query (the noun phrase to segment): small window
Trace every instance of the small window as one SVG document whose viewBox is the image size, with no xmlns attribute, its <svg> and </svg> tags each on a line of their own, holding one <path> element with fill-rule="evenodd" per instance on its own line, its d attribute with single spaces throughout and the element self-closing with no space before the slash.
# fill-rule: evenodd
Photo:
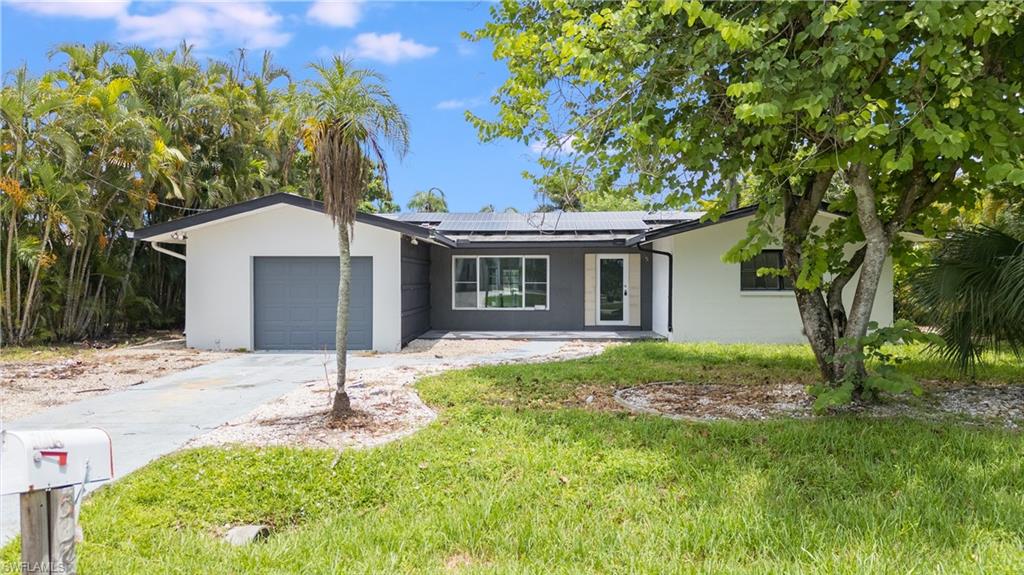
<svg viewBox="0 0 1024 575">
<path fill-rule="evenodd" d="M 455 308 L 476 308 L 478 304 L 477 293 L 477 262 L 476 258 L 457 257 L 453 259 L 454 273 L 454 289 L 453 304 Z"/>
<path fill-rule="evenodd" d="M 547 258 L 525 258 L 525 307 L 530 308 L 547 308 L 548 277 L 548 262 Z"/>
<path fill-rule="evenodd" d="M 741 291 L 779 291 L 792 290 L 793 286 L 790 278 L 771 275 L 758 276 L 757 271 L 762 268 L 784 268 L 784 262 L 782 250 L 764 250 L 752 259 L 741 263 Z"/>
<path fill-rule="evenodd" d="M 453 309 L 548 309 L 548 258 L 544 256 L 506 256 L 494 257 L 472 256 L 453 256 Z"/>
</svg>

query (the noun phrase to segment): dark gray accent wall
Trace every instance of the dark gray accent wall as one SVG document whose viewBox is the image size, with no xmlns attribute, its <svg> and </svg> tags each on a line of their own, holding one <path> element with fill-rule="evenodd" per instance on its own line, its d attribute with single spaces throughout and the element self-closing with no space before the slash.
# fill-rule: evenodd
<svg viewBox="0 0 1024 575">
<path fill-rule="evenodd" d="M 556 330 L 652 330 L 652 285 L 653 277 L 651 255 L 632 248 L 583 248 L 577 247 L 553 248 L 451 249 L 432 245 L 431 252 L 431 328 L 438 330 L 535 331 Z M 452 293 L 452 257 L 458 255 L 549 255 L 549 310 L 453 310 L 451 301 Z M 641 258 L 641 326 L 585 326 L 584 291 L 584 256 L 588 253 L 600 254 L 623 253 L 639 253 Z"/>
<path fill-rule="evenodd" d="M 423 241 L 414 246 L 409 237 L 403 235 L 401 245 L 401 325 L 403 346 L 431 328 L 431 252 L 430 245 Z"/>
</svg>

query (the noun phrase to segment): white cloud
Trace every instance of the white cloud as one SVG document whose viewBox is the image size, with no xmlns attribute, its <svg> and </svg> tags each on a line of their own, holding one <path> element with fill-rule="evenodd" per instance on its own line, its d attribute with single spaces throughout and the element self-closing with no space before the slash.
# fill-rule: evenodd
<svg viewBox="0 0 1024 575">
<path fill-rule="evenodd" d="M 173 47 L 183 40 L 202 48 L 220 44 L 257 49 L 279 47 L 289 42 L 291 34 L 281 31 L 283 17 L 262 2 L 226 1 L 157 3 L 136 2 L 134 7 L 145 6 L 142 10 L 129 11 L 131 0 L 90 0 L 36 1 L 14 0 L 9 3 L 21 10 L 46 16 L 112 20 L 116 23 L 120 41 L 162 47 Z"/>
<path fill-rule="evenodd" d="M 484 98 L 469 98 L 465 99 L 451 99 L 440 101 L 434 107 L 439 110 L 443 110 L 464 109 L 476 107 L 480 105 L 484 102 Z"/>
<path fill-rule="evenodd" d="M 328 26 L 350 28 L 355 26 L 361 18 L 361 7 L 360 2 L 354 1 L 322 0 L 315 0 L 307 12 L 307 17 L 314 21 Z"/>
<path fill-rule="evenodd" d="M 283 18 L 261 2 L 250 3 L 217 2 L 213 3 L 178 3 L 163 11 L 150 14 L 125 14 L 117 18 L 118 28 L 125 41 L 165 47 L 171 47 L 184 40 L 201 48 L 216 44 L 231 44 L 253 49 L 281 47 L 290 41 L 291 34 L 279 30 Z"/>
<path fill-rule="evenodd" d="M 387 34 L 365 33 L 356 36 L 350 51 L 354 56 L 390 63 L 395 63 L 401 60 L 410 59 L 418 59 L 428 57 L 437 52 L 439 48 L 418 43 L 410 39 L 403 39 L 399 32 Z"/>
<path fill-rule="evenodd" d="M 556 153 L 571 154 L 576 152 L 573 143 L 576 139 L 576 135 L 559 136 L 558 145 L 554 146 L 549 145 L 548 142 L 541 140 L 534 141 L 529 145 L 529 149 L 535 154 Z"/>
<path fill-rule="evenodd" d="M 125 13 L 131 0 L 76 0 L 54 1 L 20 0 L 8 0 L 6 3 L 20 10 L 47 16 L 57 16 L 92 19 L 104 19 L 113 18 Z"/>
</svg>

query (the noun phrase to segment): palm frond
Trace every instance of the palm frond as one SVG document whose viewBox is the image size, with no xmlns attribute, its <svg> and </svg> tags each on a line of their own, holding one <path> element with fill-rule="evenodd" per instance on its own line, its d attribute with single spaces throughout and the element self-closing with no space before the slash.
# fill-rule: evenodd
<svg viewBox="0 0 1024 575">
<path fill-rule="evenodd" d="M 945 341 L 945 345 L 936 352 L 963 372 L 974 371 L 985 349 L 1006 346 L 1019 353 L 1024 344 L 1024 239 L 1002 230 L 984 226 L 957 231 L 943 241 L 931 264 L 917 271 L 911 278 L 913 304 L 930 312 L 932 322 Z"/>
</svg>

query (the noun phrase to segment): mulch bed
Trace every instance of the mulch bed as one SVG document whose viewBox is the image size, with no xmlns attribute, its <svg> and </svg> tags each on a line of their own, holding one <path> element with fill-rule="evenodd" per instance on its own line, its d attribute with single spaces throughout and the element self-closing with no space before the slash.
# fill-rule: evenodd
<svg viewBox="0 0 1024 575">
<path fill-rule="evenodd" d="M 616 391 L 615 400 L 628 409 L 680 419 L 712 420 L 723 419 L 758 420 L 779 417 L 804 417 L 812 415 L 811 407 L 813 400 L 800 384 L 753 384 L 749 385 L 695 384 L 679 382 L 659 382 Z"/>
<path fill-rule="evenodd" d="M 659 415 L 675 419 L 706 421 L 726 419 L 737 420 L 760 420 L 783 417 L 814 417 L 812 406 L 814 398 L 807 393 L 804 385 L 791 383 L 771 384 L 703 384 L 676 381 L 654 383 L 618 390 L 613 397 L 618 404 L 632 411 Z M 1019 429 L 1024 423 L 1024 386 L 980 386 L 953 388 L 938 386 L 926 388 L 926 394 L 919 398 L 910 396 L 886 397 L 882 402 L 870 404 L 856 404 L 836 409 L 833 413 L 852 413 L 877 417 L 911 417 L 923 419 L 957 418 L 967 421 L 1002 425 L 1011 429 Z"/>
</svg>

